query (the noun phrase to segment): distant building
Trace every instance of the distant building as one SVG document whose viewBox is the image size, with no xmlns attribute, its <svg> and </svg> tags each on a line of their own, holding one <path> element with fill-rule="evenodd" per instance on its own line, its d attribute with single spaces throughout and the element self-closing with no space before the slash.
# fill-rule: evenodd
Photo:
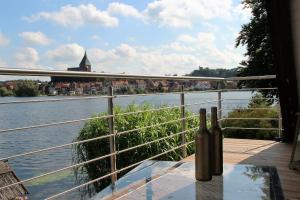
<svg viewBox="0 0 300 200">
<path fill-rule="evenodd" d="M 70 82 L 68 83 L 75 82 L 92 82 L 96 81 L 96 78 L 92 78 L 74 77 L 66 77 L 56 76 L 52 76 L 51 78 L 51 82 L 55 83 L 62 82 Z M 84 56 L 81 61 L 78 67 L 67 68 L 67 71 L 87 72 L 91 72 L 91 64 L 87 56 L 86 51 L 84 55 Z"/>
<path fill-rule="evenodd" d="M 211 86 L 210 82 L 206 81 L 200 81 L 196 82 L 196 83 L 193 87 L 193 89 L 200 90 L 206 90 L 211 88 Z"/>
<path fill-rule="evenodd" d="M 87 56 L 86 52 L 85 52 L 84 56 L 81 61 L 79 65 L 79 67 L 69 68 L 66 70 L 71 71 L 80 71 L 87 72 L 91 72 L 91 64 Z"/>
</svg>

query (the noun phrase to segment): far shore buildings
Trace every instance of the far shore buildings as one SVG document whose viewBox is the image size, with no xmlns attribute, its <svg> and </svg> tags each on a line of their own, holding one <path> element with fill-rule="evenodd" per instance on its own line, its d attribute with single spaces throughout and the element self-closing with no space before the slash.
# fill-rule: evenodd
<svg viewBox="0 0 300 200">
<path fill-rule="evenodd" d="M 107 87 L 110 85 L 112 85 L 116 93 L 129 93 L 152 92 L 157 92 L 179 91 L 183 84 L 186 90 L 206 90 L 212 87 L 211 83 L 208 81 L 193 81 L 181 82 L 172 80 L 168 81 L 164 80 L 125 80 L 127 79 L 119 80 L 113 80 L 107 81 L 101 78 L 74 77 L 64 76 L 51 76 L 51 85 L 46 93 L 50 95 L 83 95 L 98 94 L 102 94 L 106 93 Z M 92 67 L 86 52 L 85 52 L 83 57 L 78 67 L 73 67 L 67 68 L 67 71 L 82 72 L 92 72 Z"/>
</svg>

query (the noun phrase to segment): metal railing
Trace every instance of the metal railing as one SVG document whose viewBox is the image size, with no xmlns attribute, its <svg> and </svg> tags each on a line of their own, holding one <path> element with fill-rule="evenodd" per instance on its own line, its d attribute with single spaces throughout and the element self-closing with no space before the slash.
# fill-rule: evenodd
<svg viewBox="0 0 300 200">
<path fill-rule="evenodd" d="M 249 118 L 232 118 L 224 116 L 224 110 L 236 109 L 231 107 L 223 107 L 223 101 L 250 100 L 239 98 L 222 98 L 222 94 L 229 91 L 255 91 L 277 89 L 275 88 L 255 88 L 231 89 L 222 89 L 193 92 L 189 93 L 199 93 L 199 95 L 206 92 L 213 92 L 217 93 L 217 99 L 186 104 L 186 96 L 189 92 L 185 91 L 182 85 L 179 92 L 172 92 L 172 94 L 179 94 L 180 104 L 176 105 L 124 113 L 114 113 L 114 103 L 116 98 L 125 98 L 133 95 L 114 95 L 113 87 L 109 85 L 107 96 L 76 97 L 59 99 L 59 98 L 12 101 L 0 102 L 0 106 L 34 103 L 56 102 L 89 100 L 102 98 L 107 100 L 107 115 L 71 120 L 20 127 L 1 129 L 0 134 L 10 134 L 35 129 L 84 122 L 95 119 L 107 120 L 109 130 L 107 134 L 89 139 L 67 143 L 59 145 L 13 155 L 0 158 L 0 161 L 5 161 L 36 154 L 38 154 L 76 145 L 104 139 L 109 139 L 109 145 L 110 149 L 109 154 L 103 155 L 90 160 L 85 161 L 35 176 L 7 185 L 0 187 L 0 193 L 5 191 L 14 186 L 25 183 L 64 171 L 77 168 L 106 158 L 110 158 L 110 173 L 95 179 L 48 197 L 45 199 L 54 199 L 88 185 L 106 178 L 110 177 L 112 187 L 118 179 L 118 174 L 136 166 L 147 160 L 155 159 L 163 155 L 180 149 L 182 158 L 187 157 L 187 146 L 193 144 L 195 141 L 187 141 L 187 134 L 195 132 L 198 127 L 194 127 L 188 128 L 187 123 L 188 119 L 198 118 L 197 114 L 189 116 L 186 115 L 188 107 L 196 106 L 200 107 L 209 103 L 217 105 L 218 109 L 218 115 L 220 126 L 224 120 L 278 120 L 279 124 L 278 128 L 254 127 L 226 127 L 222 126 L 223 130 L 235 129 L 242 130 L 261 130 L 278 131 L 279 136 L 281 136 L 282 126 L 280 111 L 277 118 L 261 118 L 257 117 Z M 277 78 L 273 75 L 246 77 L 220 78 L 212 77 L 167 76 L 153 76 L 139 75 L 113 74 L 82 72 L 58 71 L 35 70 L 9 69 L 0 68 L 0 75 L 29 76 L 56 76 L 79 77 L 114 79 L 137 79 L 170 80 L 187 81 L 191 80 L 204 81 L 228 81 L 251 80 L 272 79 Z M 146 112 L 156 112 L 162 110 L 174 109 L 175 108 L 180 108 L 180 117 L 176 119 L 164 122 L 149 125 L 119 132 L 115 131 L 115 118 L 119 116 L 133 115 Z M 116 149 L 116 137 L 125 134 L 129 134 L 173 123 L 179 123 L 181 127 L 181 131 L 176 133 L 171 133 L 167 136 L 140 144 L 135 146 L 120 150 Z M 180 137 L 180 145 L 148 158 L 120 169 L 118 167 L 117 156 L 125 152 L 145 146 L 164 141 L 174 137 Z M 161 95 L 167 93 L 157 93 L 155 94 L 135 94 L 133 96 Z M 243 109 L 271 109 L 269 108 L 240 108 Z"/>
</svg>

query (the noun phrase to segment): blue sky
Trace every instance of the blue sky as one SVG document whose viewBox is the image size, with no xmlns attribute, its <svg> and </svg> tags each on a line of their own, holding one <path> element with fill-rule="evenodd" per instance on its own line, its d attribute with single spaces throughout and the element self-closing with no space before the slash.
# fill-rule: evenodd
<svg viewBox="0 0 300 200">
<path fill-rule="evenodd" d="M 29 0 L 23 1 L 12 0 L 1 2 L 0 33 L 0 67 L 6 67 L 40 69 L 64 70 L 68 67 L 78 65 L 86 49 L 94 71 L 115 73 L 158 74 L 176 73 L 182 75 L 190 72 L 200 66 L 215 68 L 235 68 L 243 58 L 244 48 L 234 48 L 235 39 L 242 25 L 249 20 L 250 15 L 248 10 L 244 10 L 239 0 L 151 0 L 143 1 L 131 0 L 121 1 L 99 0 Z"/>
</svg>

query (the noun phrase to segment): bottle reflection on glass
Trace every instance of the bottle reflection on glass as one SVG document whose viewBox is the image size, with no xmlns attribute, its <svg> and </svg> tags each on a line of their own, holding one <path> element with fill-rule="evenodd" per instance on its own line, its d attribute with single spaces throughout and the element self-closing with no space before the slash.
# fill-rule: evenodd
<svg viewBox="0 0 300 200">
<path fill-rule="evenodd" d="M 213 177 L 212 181 L 208 182 L 199 182 L 201 181 L 195 182 L 195 200 L 223 200 L 224 198 L 224 193 L 223 176 L 216 176 L 214 177 Z"/>
<path fill-rule="evenodd" d="M 218 124 L 217 117 L 217 107 L 211 107 L 211 130 L 210 128 L 211 136 L 211 146 L 210 144 L 211 150 L 211 169 L 212 175 L 221 175 L 223 172 L 223 137 L 222 132 Z"/>
<path fill-rule="evenodd" d="M 198 131 L 196 135 L 196 139 L 195 143 L 196 147 L 195 162 L 195 175 L 197 180 L 200 181 L 208 181 L 212 179 L 211 169 L 210 152 L 210 134 L 208 130 L 207 131 L 206 120 L 206 109 L 200 109 L 200 126 Z"/>
</svg>

